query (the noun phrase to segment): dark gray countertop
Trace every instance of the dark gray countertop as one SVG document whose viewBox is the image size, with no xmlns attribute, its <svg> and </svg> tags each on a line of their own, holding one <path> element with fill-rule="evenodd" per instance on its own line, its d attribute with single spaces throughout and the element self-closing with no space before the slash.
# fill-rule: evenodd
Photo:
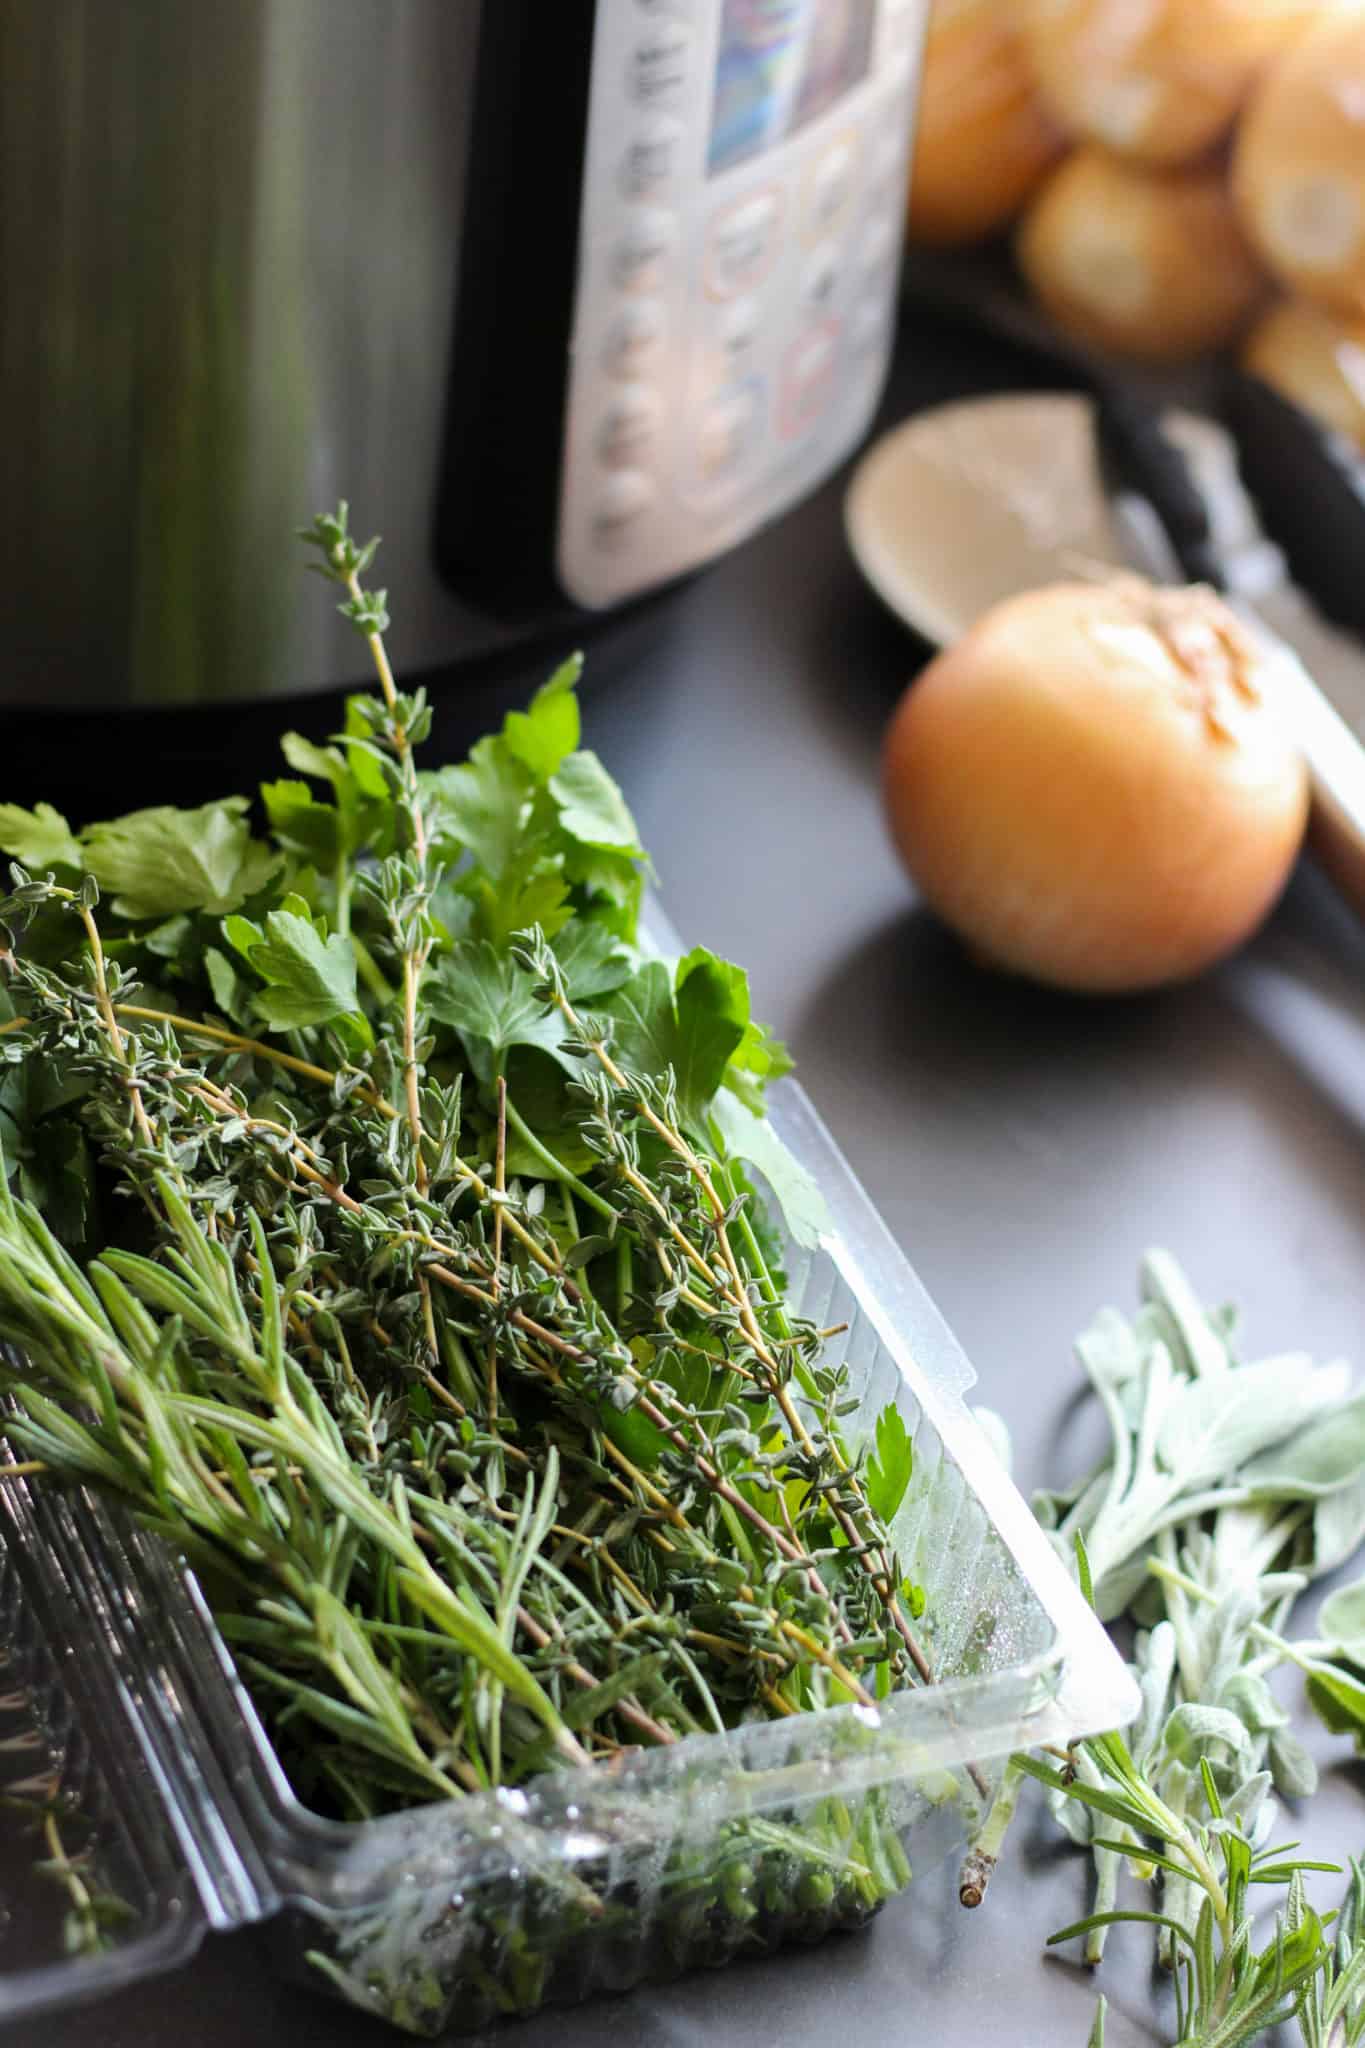
<svg viewBox="0 0 1365 2048">
<path fill-rule="evenodd" d="M 862 590 L 841 540 L 841 481 L 665 604 L 651 652 L 589 703 L 589 735 L 624 785 L 656 858 L 667 905 L 682 932 L 748 964 L 758 1010 L 793 1044 L 806 1085 L 975 1362 L 982 1397 L 1008 1418 L 1025 1486 L 1075 1471 L 1087 1431 L 1069 1339 L 1103 1300 L 1131 1303 L 1138 1255 L 1155 1240 L 1175 1248 L 1206 1295 L 1240 1300 L 1254 1346 L 1299 1345 L 1365 1360 L 1365 935 L 1311 873 L 1300 874 L 1271 924 L 1243 955 L 1195 987 L 1129 1003 L 1071 1001 L 1003 983 L 972 968 L 917 906 L 884 838 L 875 788 L 879 731 L 921 652 Z M 1033 1808 L 1018 1825 L 1009 1861 L 980 1914 L 961 1913 L 947 1872 L 929 1875 L 862 1935 L 508 2030 L 507 2048 L 588 2048 L 608 2036 L 622 2048 L 827 2048 L 830 2042 L 1008 2041 L 1029 2048 L 1085 2042 L 1096 1987 L 1083 1970 L 1041 1958 L 1046 1933 L 1083 1909 L 1085 1865 Z M 41 2048 L 360 2048 L 396 2038 L 363 2018 L 270 1982 L 248 1936 L 211 1940 L 190 1969 L 89 2010 L 31 2024 Z M 1140 1936 L 1119 1934 L 1101 1978 L 1113 2004 L 1109 2048 L 1168 2041 Z M 1342 1765 L 1307 1816 L 1310 1839 L 1330 1855 L 1365 1846 L 1363 1785 Z M 928 380 L 911 344 L 887 416 L 917 397 L 981 382 L 989 359 L 963 341 Z"/>
</svg>

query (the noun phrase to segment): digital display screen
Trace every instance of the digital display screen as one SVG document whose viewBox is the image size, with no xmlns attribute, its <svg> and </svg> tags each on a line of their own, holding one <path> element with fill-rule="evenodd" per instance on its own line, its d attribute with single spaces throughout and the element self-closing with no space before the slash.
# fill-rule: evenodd
<svg viewBox="0 0 1365 2048">
<path fill-rule="evenodd" d="M 828 110 L 867 74 L 872 56 L 877 0 L 723 0 L 707 171 L 713 175 L 763 152 Z"/>
</svg>

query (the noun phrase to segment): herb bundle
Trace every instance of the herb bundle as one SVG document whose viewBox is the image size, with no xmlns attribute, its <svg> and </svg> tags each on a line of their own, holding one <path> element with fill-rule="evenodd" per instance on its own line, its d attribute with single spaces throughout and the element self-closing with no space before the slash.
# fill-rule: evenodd
<svg viewBox="0 0 1365 2048">
<path fill-rule="evenodd" d="M 0 843 L 16 862 L 6 901 L 0 1096 L 0 1324 L 17 1349 L 0 1372 L 12 1439 L 36 1466 L 110 1492 L 193 1560 L 299 1792 L 345 1819 L 480 1790 L 764 1717 L 877 1698 L 932 1675 L 916 1630 L 924 1598 L 897 1561 L 889 1527 L 911 1478 L 910 1444 L 894 1407 L 865 1446 L 846 1440 L 847 1376 L 830 1333 L 790 1312 L 772 1220 L 749 1175 L 760 1172 L 798 1239 L 818 1220 L 819 1198 L 763 1119 L 763 1089 L 790 1061 L 751 1014 L 743 972 L 701 948 L 674 962 L 655 956 L 640 931 L 646 857 L 619 791 L 580 739 L 572 662 L 460 765 L 423 773 L 414 756 L 431 723 L 422 695 L 397 689 L 384 651 L 385 597 L 362 586 L 375 547 L 352 542 L 343 507 L 306 536 L 373 655 L 379 691 L 354 697 L 335 743 L 284 742 L 293 776 L 264 786 L 267 838 L 253 837 L 245 800 L 144 811 L 75 833 L 54 810 L 0 806 Z"/>
<path fill-rule="evenodd" d="M 1173 1976 L 1179 2048 L 1236 2048 L 1293 2019 L 1307 2048 L 1344 2048 L 1365 2038 L 1365 1873 L 1355 1865 L 1340 1914 L 1319 1916 L 1304 1897 L 1303 1873 L 1337 1868 L 1298 1855 L 1298 1842 L 1277 1843 L 1281 1799 L 1305 1799 L 1316 1787 L 1316 1770 L 1268 1681 L 1281 1666 L 1304 1671 L 1310 1704 L 1329 1727 L 1365 1745 L 1365 1580 L 1337 1590 L 1321 1606 L 1319 1639 L 1293 1641 L 1284 1634 L 1292 1605 L 1312 1580 L 1343 1565 L 1365 1539 L 1365 1397 L 1351 1392 L 1348 1372 L 1293 1352 L 1247 1362 L 1238 1352 L 1232 1311 L 1206 1311 L 1175 1261 L 1157 1251 L 1142 1266 L 1143 1307 L 1133 1321 L 1106 1309 L 1080 1338 L 1076 1349 L 1109 1421 L 1110 1445 L 1096 1467 L 1068 1490 L 1035 1495 L 1034 1510 L 1077 1566 L 1082 1588 L 1105 1620 L 1130 1622 L 1142 1710 L 1131 1729 L 1080 1743 L 1062 1760 L 1016 1755 L 962 1877 L 967 1903 L 979 1900 L 1026 1776 L 1044 1782 L 1055 1818 L 1094 1858 L 1093 1911 L 1052 1941 L 1083 1939 L 1086 1961 L 1100 1962 L 1111 1926 L 1129 1920 L 1153 1926 L 1159 1960 Z M 1149 1891 L 1139 1907 L 1121 1901 L 1124 1868 Z M 1269 1938 L 1254 1921 L 1279 1893 Z M 1091 2040 L 1103 2042 L 1103 2009 Z"/>
</svg>

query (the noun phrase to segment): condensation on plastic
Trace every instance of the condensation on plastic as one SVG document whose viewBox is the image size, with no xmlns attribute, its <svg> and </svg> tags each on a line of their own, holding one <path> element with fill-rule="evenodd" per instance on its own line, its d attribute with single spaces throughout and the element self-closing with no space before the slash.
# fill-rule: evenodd
<svg viewBox="0 0 1365 2048">
<path fill-rule="evenodd" d="M 272 1956 L 286 1975 L 347 1998 L 417 2035 L 469 2034 L 504 2012 L 526 2012 L 859 1923 L 914 1867 L 916 1878 L 963 1843 L 1007 1752 L 1123 1724 L 1137 1704 L 1124 1666 L 965 1408 L 971 1369 L 801 1090 L 787 1081 L 773 1091 L 772 1121 L 823 1190 L 834 1226 L 816 1251 L 789 1250 L 789 1276 L 800 1314 L 848 1329 L 839 1341 L 859 1408 L 852 1434 L 894 1397 L 914 1438 L 915 1476 L 894 1531 L 905 1568 L 929 1589 L 922 1632 L 938 1681 L 869 1711 L 851 1707 L 755 1725 L 632 1757 L 622 1768 L 554 1773 L 522 1791 L 482 1795 L 347 1826 L 311 1815 L 294 1798 L 192 1576 L 99 1502 L 13 1479 L 0 1486 L 1 1709 L 30 1744 L 2 1757 L 31 1780 L 34 1759 L 76 1813 L 88 1880 L 123 1897 L 132 1914 L 116 1946 L 100 1956 L 61 1959 L 52 1880 L 14 1878 L 8 1901 L 19 1942 L 0 1934 L 0 2021 L 100 1994 L 186 1959 L 207 1930 L 268 1921 Z"/>
</svg>

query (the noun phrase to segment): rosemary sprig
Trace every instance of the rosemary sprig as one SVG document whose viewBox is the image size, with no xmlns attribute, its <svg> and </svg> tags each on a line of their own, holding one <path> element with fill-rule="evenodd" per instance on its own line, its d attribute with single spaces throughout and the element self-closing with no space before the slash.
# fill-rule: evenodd
<svg viewBox="0 0 1365 2048">
<path fill-rule="evenodd" d="M 864 1447 L 849 1438 L 849 1378 L 833 1344 L 784 1302 L 777 1239 L 718 1111 L 731 1096 L 750 1120 L 785 1055 L 750 1019 L 742 974 L 702 952 L 669 973 L 637 934 L 643 856 L 621 798 L 579 738 L 571 665 L 459 767 L 424 776 L 415 763 L 430 711 L 396 686 L 384 647 L 385 597 L 363 586 L 375 545 L 351 540 L 344 506 L 305 535 L 371 651 L 379 693 L 355 698 L 333 745 L 286 741 L 288 762 L 309 779 L 265 786 L 271 843 L 252 841 L 239 805 L 141 814 L 79 835 L 6 807 L 15 886 L 1 907 L 10 1015 L 0 1029 L 7 1183 L 0 1204 L 0 1312 L 26 1363 L 6 1371 L 11 1435 L 29 1467 L 108 1488 L 203 1569 L 218 1615 L 301 1791 L 347 1817 L 526 1778 L 750 1719 L 876 1699 L 932 1673 L 914 1628 L 924 1596 L 906 1580 L 888 1526 L 912 1478 L 909 1439 L 891 1416 Z M 763 1168 L 782 1199 L 783 1155 L 768 1133 Z"/>
<path fill-rule="evenodd" d="M 1073 1559 L 1082 1590 L 1106 1616 L 1130 1618 L 1143 1709 L 1130 1731 L 1080 1743 L 1055 1761 L 1016 1755 L 962 1873 L 963 1903 L 979 1904 L 1027 1778 L 1043 1782 L 1056 1818 L 1095 1860 L 1093 1910 L 1052 1941 L 1083 1940 L 1086 1961 L 1099 1963 L 1110 1928 L 1127 1920 L 1150 1926 L 1174 1986 L 1178 2048 L 1238 2048 L 1293 2020 L 1308 2048 L 1345 2048 L 1365 2037 L 1365 1955 L 1359 1940 L 1365 1877 L 1355 1863 L 1342 1912 L 1321 1921 L 1304 1899 L 1303 1873 L 1337 1869 L 1277 1845 L 1277 1799 L 1304 1799 L 1316 1785 L 1315 1769 L 1266 1681 L 1283 1665 L 1302 1669 L 1323 1719 L 1360 1737 L 1365 1728 L 1365 1593 L 1360 1585 L 1340 1589 L 1322 1606 L 1321 1639 L 1296 1642 L 1283 1633 L 1291 1605 L 1313 1577 L 1342 1563 L 1365 1535 L 1365 1490 L 1360 1479 L 1365 1413 L 1342 1368 L 1318 1368 L 1298 1353 L 1245 1364 L 1235 1348 L 1230 1312 L 1206 1312 L 1174 1260 L 1155 1252 L 1143 1264 L 1144 1307 L 1133 1323 L 1106 1310 L 1077 1347 L 1110 1422 L 1111 1447 L 1095 1471 L 1066 1493 L 1042 1495 L 1035 1505 Z M 1277 1891 L 1282 1895 L 1270 1942 L 1258 1932 L 1256 1907 Z M 1147 1889 L 1142 1905 L 1125 1904 L 1120 1887 L 1125 1869 Z M 1092 2039 L 1103 2035 L 1103 2001 Z"/>
</svg>

